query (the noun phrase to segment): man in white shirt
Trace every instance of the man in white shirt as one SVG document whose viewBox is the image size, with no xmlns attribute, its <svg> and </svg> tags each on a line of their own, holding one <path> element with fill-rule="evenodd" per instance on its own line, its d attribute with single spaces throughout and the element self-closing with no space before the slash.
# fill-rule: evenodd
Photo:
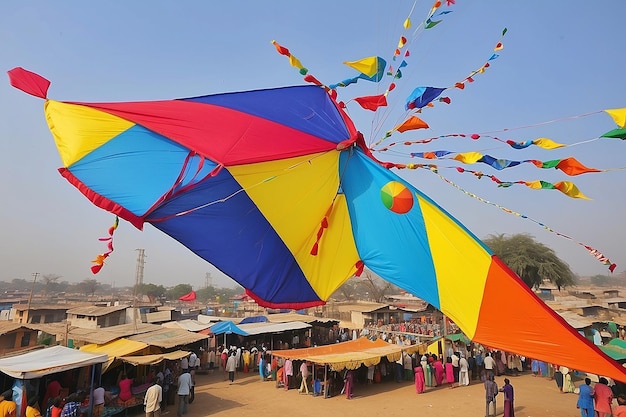
<svg viewBox="0 0 626 417">
<path fill-rule="evenodd" d="M 189 369 L 193 369 L 199 366 L 199 360 L 195 352 L 192 351 L 189 357 L 188 366 L 189 364 Z"/>
<path fill-rule="evenodd" d="M 182 415 L 187 413 L 188 405 L 188 400 L 191 389 L 192 383 L 191 376 L 189 372 L 183 372 L 178 379 L 178 399 L 179 401 L 177 413 L 177 417 L 182 417 Z"/>
<path fill-rule="evenodd" d="M 483 362 L 487 380 L 489 376 L 490 375 L 494 375 L 494 371 L 495 361 L 491 356 L 491 353 L 487 352 Z"/>
<path fill-rule="evenodd" d="M 160 406 L 162 399 L 162 389 L 160 385 L 161 380 L 157 377 L 154 384 L 150 387 L 147 390 L 144 398 L 144 402 L 146 417 L 160 417 L 161 413 Z"/>
</svg>

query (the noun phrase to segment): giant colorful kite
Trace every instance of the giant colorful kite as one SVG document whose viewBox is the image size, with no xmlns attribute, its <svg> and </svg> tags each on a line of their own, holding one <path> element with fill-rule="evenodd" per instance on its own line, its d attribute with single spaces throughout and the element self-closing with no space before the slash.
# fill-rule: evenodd
<svg viewBox="0 0 626 417">
<path fill-rule="evenodd" d="M 397 165 L 378 161 L 336 98 L 336 92 L 307 74 L 309 85 L 211 95 L 166 101 L 103 103 L 58 102 L 47 98 L 48 80 L 19 67 L 8 72 L 13 86 L 45 100 L 45 116 L 63 162 L 60 173 L 93 203 L 141 229 L 146 222 L 167 234 L 241 284 L 261 306 L 298 309 L 323 304 L 350 276 L 360 275 L 365 267 L 386 280 L 432 304 L 455 322 L 470 339 L 488 346 L 626 381 L 626 370 L 604 354 L 550 309 L 505 265 L 479 239 L 431 199 L 389 169 Z M 436 97 L 444 90 L 416 90 L 406 108 L 412 109 Z M 375 77 L 382 63 L 372 58 L 364 80 Z M 275 44 L 302 73 L 308 72 L 287 49 Z M 431 12 L 428 25 L 434 26 Z M 380 96 L 371 102 L 383 103 Z"/>
</svg>

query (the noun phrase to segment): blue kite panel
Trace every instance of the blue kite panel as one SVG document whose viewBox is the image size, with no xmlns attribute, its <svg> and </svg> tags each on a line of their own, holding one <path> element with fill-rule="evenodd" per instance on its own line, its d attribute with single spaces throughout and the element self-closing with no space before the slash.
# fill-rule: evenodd
<svg viewBox="0 0 626 417">
<path fill-rule="evenodd" d="M 344 121 L 334 103 L 322 88 L 315 86 L 297 86 L 274 89 L 220 94 L 185 99 L 183 100 L 215 105 L 235 110 L 260 117 L 301 131 L 334 143 L 339 143 L 349 138 L 349 134 Z"/>
<path fill-rule="evenodd" d="M 146 220 L 162 231 L 180 242 L 202 258 L 206 260 L 243 286 L 264 300 L 270 300 L 274 303 L 289 303 L 308 302 L 319 299 L 307 280 L 292 254 L 275 231 L 242 188 L 227 170 L 223 169 L 214 177 L 209 178 L 182 194 L 168 200 L 149 215 Z"/>
<path fill-rule="evenodd" d="M 439 304 L 438 286 L 424 222 L 419 205 L 416 200 L 409 212 L 402 214 L 396 214 L 384 205 L 381 196 L 381 190 L 389 181 L 398 181 L 411 190 L 416 190 L 396 175 L 376 163 L 360 151 L 346 151 L 341 154 L 340 165 L 340 172 L 344 172 L 342 179 L 342 188 L 346 196 L 354 237 L 359 255 L 367 267 L 384 279 L 416 295 L 438 308 Z"/>
<path fill-rule="evenodd" d="M 183 178 L 182 186 L 207 175 L 217 165 L 208 159 L 201 165 L 201 158 L 196 156 L 188 161 L 189 150 L 165 137 L 155 133 L 139 125 L 135 125 L 91 152 L 69 167 L 69 171 L 91 190 L 129 210 L 134 214 L 141 217 L 166 193 L 175 185 L 178 178 Z"/>
</svg>

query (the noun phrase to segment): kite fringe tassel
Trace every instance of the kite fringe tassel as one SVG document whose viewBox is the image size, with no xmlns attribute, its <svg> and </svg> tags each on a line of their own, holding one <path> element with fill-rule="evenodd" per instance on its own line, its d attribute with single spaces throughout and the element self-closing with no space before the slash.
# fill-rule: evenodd
<svg viewBox="0 0 626 417">
<path fill-rule="evenodd" d="M 310 252 L 311 256 L 317 256 L 319 248 L 319 244 L 324 232 L 329 226 L 328 218 L 332 210 L 334 204 L 333 202 L 327 210 L 323 218 L 320 223 L 320 227 L 317 233 L 316 240 Z"/>
<path fill-rule="evenodd" d="M 480 197 L 473 193 L 467 191 L 458 185 L 437 172 L 436 168 L 428 168 L 429 171 L 438 176 L 441 180 L 454 187 L 468 196 L 472 197 L 483 203 L 491 205 L 509 214 L 511 214 L 521 218 L 529 220 L 540 226 L 545 230 L 554 233 L 558 236 L 568 239 L 585 248 L 588 252 L 591 255 L 603 264 L 608 266 L 609 271 L 613 272 L 618 265 L 608 260 L 610 259 L 596 249 L 583 243 L 576 241 L 572 238 L 553 229 L 541 222 L 532 218 L 502 206 Z M 421 168 L 426 168 L 425 166 L 421 166 Z"/>
<path fill-rule="evenodd" d="M 96 264 L 91 267 L 92 274 L 97 274 L 101 270 L 104 265 L 105 261 L 114 250 L 113 245 L 113 235 L 119 224 L 119 218 L 120 217 L 116 216 L 114 223 L 108 230 L 109 236 L 98 238 L 99 241 L 107 242 L 107 251 L 101 254 L 97 255 L 95 259 L 90 262 Z"/>
</svg>

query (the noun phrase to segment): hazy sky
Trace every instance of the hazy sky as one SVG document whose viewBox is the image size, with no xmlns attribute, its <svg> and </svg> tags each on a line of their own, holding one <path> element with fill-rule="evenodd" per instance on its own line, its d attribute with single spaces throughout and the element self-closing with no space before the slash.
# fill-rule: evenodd
<svg viewBox="0 0 626 417">
<path fill-rule="evenodd" d="M 0 6 L 0 61 L 5 71 L 20 65 L 51 80 L 50 99 L 74 101 L 124 101 L 180 98 L 223 92 L 303 84 L 300 74 L 270 45 L 273 38 L 290 49 L 316 77 L 329 85 L 356 74 L 341 63 L 377 54 L 389 60 L 402 32 L 402 24 L 414 4 L 410 1 L 182 1 L 90 1 L 5 1 Z M 497 131 L 626 106 L 623 17 L 626 13 L 626 1 L 615 0 L 599 3 L 585 0 L 547 1 L 458 0 L 442 23 L 412 40 L 408 62 L 383 118 L 349 103 L 347 111 L 367 138 L 378 138 L 403 116 L 403 100 L 415 86 L 451 86 L 487 61 L 503 28 L 508 28 L 499 58 L 465 90 L 450 90 L 451 105 L 439 104 L 421 114 L 432 129 L 393 137 L 391 141 L 413 140 L 446 133 L 481 133 Z M 98 238 L 105 235 L 115 216 L 96 208 L 56 172 L 62 164 L 43 116 L 43 101 L 13 89 L 6 81 L 0 84 L 1 190 L 0 281 L 31 278 L 31 273 L 56 274 L 73 283 L 91 277 L 90 260 L 105 248 Z M 479 236 L 527 232 L 552 249 L 578 273 L 587 276 L 609 272 L 577 243 L 594 246 L 618 264 L 616 273 L 626 269 L 625 238 L 626 172 L 622 170 L 568 177 L 559 171 L 522 167 L 501 171 L 479 164 L 464 166 L 509 180 L 572 180 L 592 201 L 570 199 L 557 191 L 531 190 L 521 185 L 499 190 L 491 181 L 443 168 L 439 172 L 472 193 L 540 221 L 573 239 L 563 239 L 532 223 L 470 198 L 427 171 L 401 173 Z M 146 250 L 144 281 L 168 286 L 186 282 L 201 289 L 209 272 L 215 286 L 232 285 L 232 281 L 174 240 L 148 225 L 142 233 L 123 221 L 115 234 L 115 251 L 96 279 L 120 287 L 134 284 L 138 247 Z M 424 162 L 407 158 L 409 152 L 442 150 L 477 151 L 502 158 L 548 160 L 574 156 L 588 166 L 605 169 L 625 167 L 626 142 L 609 138 L 549 152 L 535 147 L 517 152 L 492 140 L 442 139 L 428 145 L 396 147 L 397 152 L 376 154 L 380 159 L 404 162 Z M 616 126 L 608 114 L 596 114 L 526 129 L 515 129 L 494 135 L 518 141 L 547 137 L 567 145 L 593 139 Z M 340 99 L 377 94 L 386 86 L 363 82 L 340 91 Z M 432 2 L 417 2 L 412 18 L 415 27 L 424 18 Z M 441 167 L 454 165 L 441 160 Z"/>
</svg>

